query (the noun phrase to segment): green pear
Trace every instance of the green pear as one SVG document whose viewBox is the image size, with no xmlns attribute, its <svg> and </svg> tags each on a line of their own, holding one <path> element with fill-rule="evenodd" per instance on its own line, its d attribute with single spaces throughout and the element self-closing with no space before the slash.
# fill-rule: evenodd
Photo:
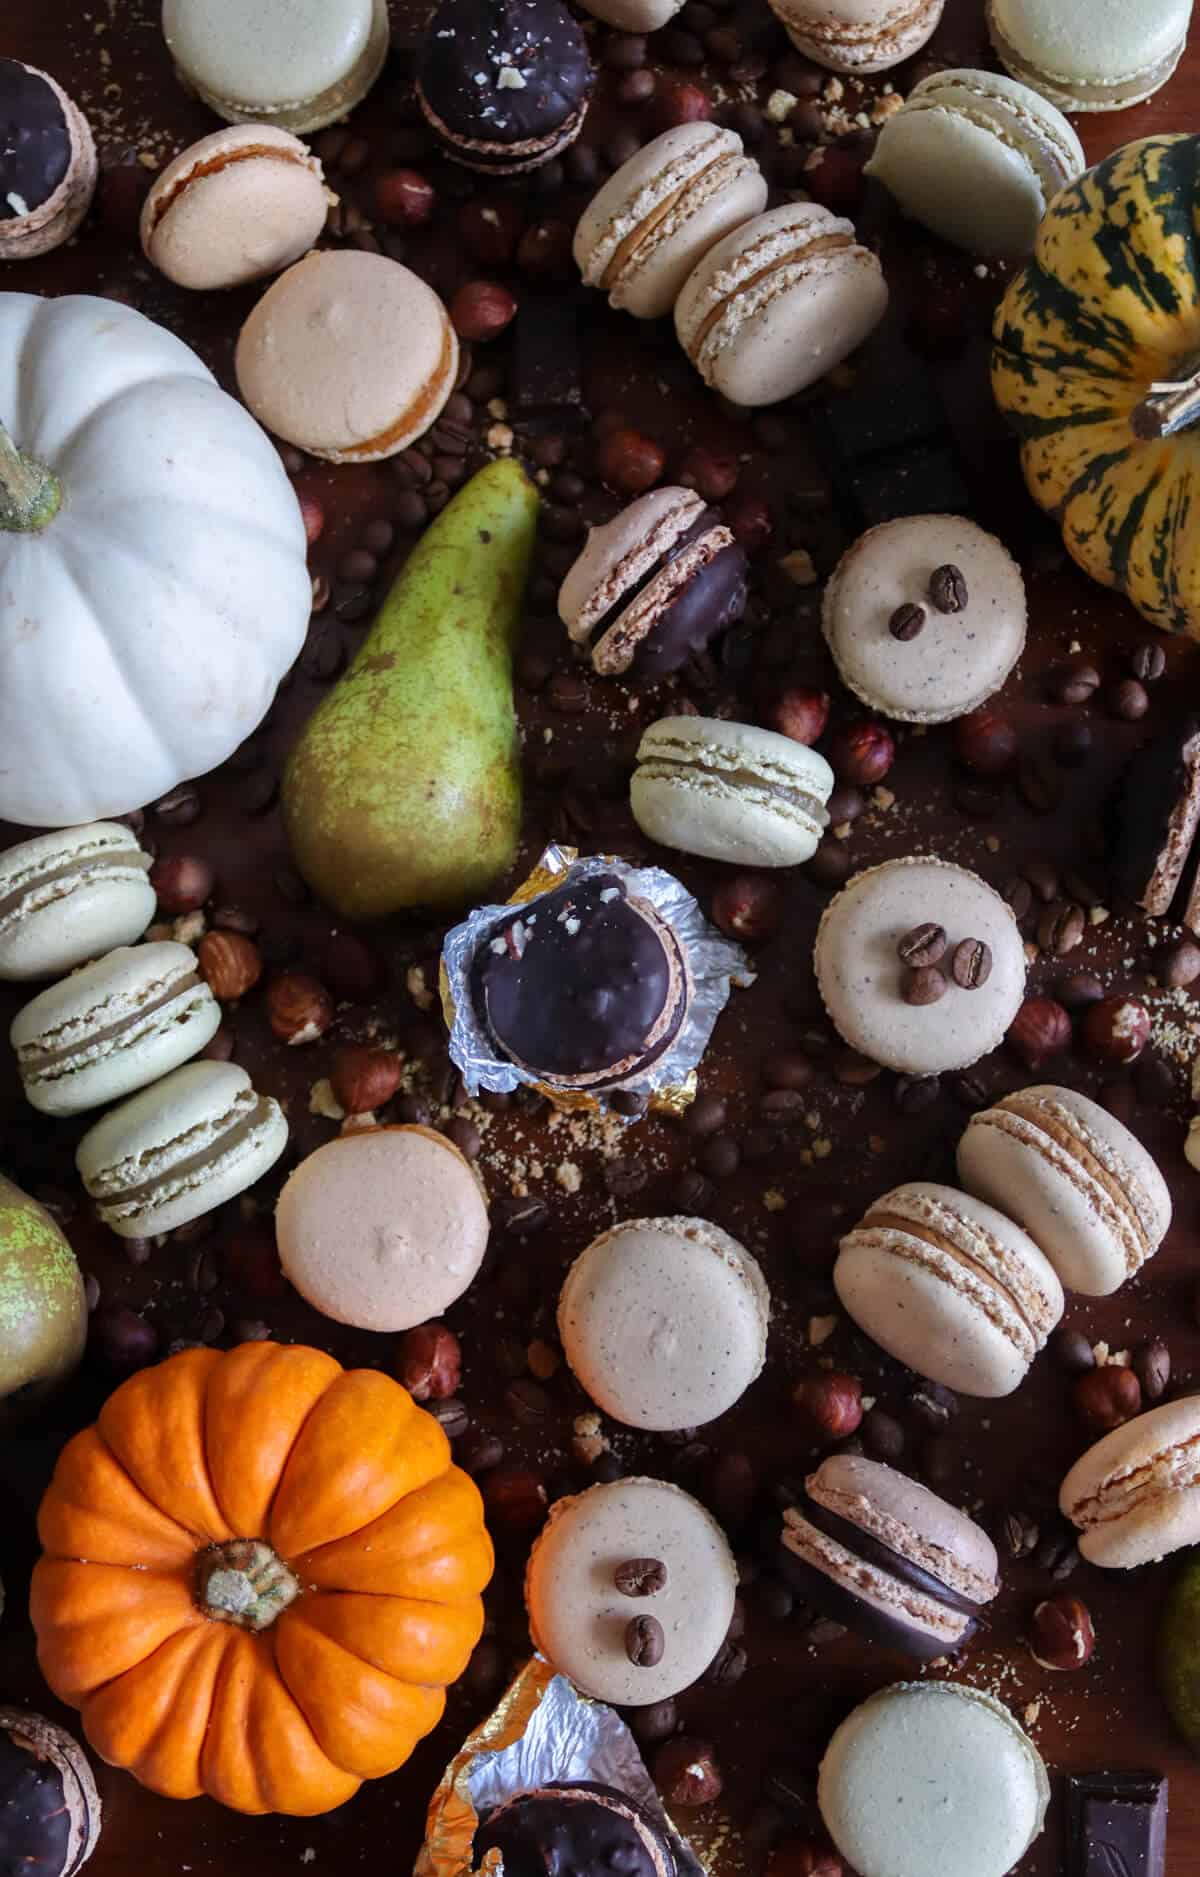
<svg viewBox="0 0 1200 1877">
<path fill-rule="evenodd" d="M 1193 1751 L 1200 1754 L 1200 1556 L 1193 1554 L 1181 1569 L 1170 1590 L 1161 1620 L 1158 1648 L 1159 1686 L 1174 1723 Z"/>
<path fill-rule="evenodd" d="M 478 900 L 510 865 L 517 851 L 521 806 L 519 753 L 512 687 L 512 659 L 536 528 L 539 495 L 518 463 L 502 458 L 479 470 L 434 522 L 411 553 L 353 663 L 307 723 L 288 759 L 281 792 L 285 826 L 297 867 L 318 896 L 346 920 L 375 920 L 409 907 L 462 905 Z"/>
<path fill-rule="evenodd" d="M 45 1208 L 0 1174 L 0 1430 L 12 1425 L 75 1370 L 83 1351 L 87 1325 L 87 1310 L 82 1277 L 70 1244 Z"/>
</svg>

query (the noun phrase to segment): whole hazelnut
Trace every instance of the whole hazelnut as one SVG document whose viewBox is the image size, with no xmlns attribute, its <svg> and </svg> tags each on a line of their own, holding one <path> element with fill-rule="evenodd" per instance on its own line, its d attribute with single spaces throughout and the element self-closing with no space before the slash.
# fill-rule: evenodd
<svg viewBox="0 0 1200 1877">
<path fill-rule="evenodd" d="M 401 1338 L 396 1367 L 396 1377 L 417 1402 L 447 1399 L 457 1393 L 461 1377 L 461 1349 L 457 1338 L 443 1323 L 436 1322 L 413 1327 Z"/>
<path fill-rule="evenodd" d="M 351 1045 L 340 1049 L 331 1070 L 330 1079 L 335 1098 L 347 1114 L 367 1113 L 381 1107 L 395 1094 L 402 1077 L 402 1057 L 395 1051 L 364 1045 Z"/>
<path fill-rule="evenodd" d="M 863 169 L 873 149 L 874 137 L 859 131 L 852 131 L 814 152 L 812 161 L 804 166 L 802 182 L 806 192 L 812 199 L 836 214 L 853 218 L 859 205 L 863 187 Z"/>
<path fill-rule="evenodd" d="M 428 179 L 413 169 L 399 168 L 383 172 L 376 180 L 374 187 L 375 212 L 378 220 L 390 227 L 423 227 L 432 219 L 435 203 L 435 191 Z"/>
<path fill-rule="evenodd" d="M 483 280 L 468 282 L 458 289 L 448 306 L 451 321 L 459 338 L 473 344 L 484 343 L 495 338 L 508 327 L 517 312 L 517 303 L 507 289 L 497 283 Z"/>
<path fill-rule="evenodd" d="M 214 870 L 207 861 L 196 855 L 173 855 L 156 861 L 149 874 L 149 881 L 155 892 L 160 911 L 172 915 L 179 915 L 198 909 L 210 898 L 215 881 Z"/>
<path fill-rule="evenodd" d="M 1161 954 L 1158 966 L 1158 974 L 1163 982 L 1171 988 L 1187 988 L 1200 976 L 1200 947 L 1190 940 L 1184 939 Z"/>
<path fill-rule="evenodd" d="M 237 1001 L 259 981 L 263 967 L 261 955 L 252 940 L 239 933 L 223 930 L 213 930 L 204 934 L 196 948 L 200 972 L 217 999 L 222 1002 Z"/>
<path fill-rule="evenodd" d="M 100 1306 L 92 1313 L 88 1325 L 88 1347 L 105 1367 L 114 1371 L 128 1371 L 142 1367 L 155 1360 L 159 1349 L 159 1334 L 153 1325 L 129 1307 L 115 1303 Z"/>
<path fill-rule="evenodd" d="M 533 278 L 550 280 L 568 277 L 573 269 L 572 247 L 573 231 L 569 224 L 560 220 L 545 219 L 535 222 L 524 231 L 517 246 L 516 261 L 519 268 Z"/>
<path fill-rule="evenodd" d="M 548 1507 L 548 1497 L 545 1486 L 533 1472 L 524 1468 L 495 1466 L 486 1472 L 481 1488 L 490 1519 L 513 1530 L 529 1531 L 538 1528 L 544 1522 Z"/>
<path fill-rule="evenodd" d="M 1035 996 L 1024 1000 L 1007 1033 L 1006 1041 L 1027 1069 L 1035 1072 L 1049 1058 L 1066 1050 L 1071 1042 L 1071 1023 L 1067 1010 L 1054 999 Z"/>
<path fill-rule="evenodd" d="M 307 545 L 311 547 L 319 540 L 325 525 L 325 512 L 322 504 L 317 497 L 308 492 L 301 492 L 298 497 L 306 538 Z"/>
<path fill-rule="evenodd" d="M 955 749 L 959 761 L 975 774 L 988 777 L 1003 775 L 1012 767 L 1017 752 L 1017 734 L 1009 717 L 994 706 L 986 704 L 959 719 L 955 727 Z"/>
<path fill-rule="evenodd" d="M 676 81 L 659 84 L 654 114 L 658 130 L 665 131 L 688 123 L 706 121 L 712 117 L 712 103 L 706 92 L 697 84 L 686 81 Z"/>
<path fill-rule="evenodd" d="M 473 198 L 462 205 L 459 214 L 459 227 L 465 244 L 477 260 L 488 266 L 507 266 L 512 262 L 524 225 L 524 216 L 519 202 L 514 197 L 498 197 L 494 199 Z"/>
<path fill-rule="evenodd" d="M 723 880 L 715 892 L 712 904 L 712 920 L 726 936 L 745 941 L 763 940 L 774 935 L 781 923 L 783 898 L 779 883 L 763 874 L 739 873 Z"/>
<path fill-rule="evenodd" d="M 334 1017 L 333 1001 L 325 988 L 317 979 L 301 972 L 287 972 L 272 980 L 266 994 L 267 1016 L 273 1033 L 281 1041 L 293 1046 L 315 1041 L 327 1030 Z"/>
<path fill-rule="evenodd" d="M 688 1735 L 678 1735 L 665 1742 L 656 1754 L 653 1769 L 656 1783 L 667 1805 L 688 1809 L 703 1806 L 719 1798 L 723 1789 L 723 1780 L 710 1743 Z"/>
<path fill-rule="evenodd" d="M 831 1440 L 846 1438 L 857 1431 L 863 1416 L 861 1383 L 856 1377 L 842 1372 L 828 1371 L 806 1376 L 794 1385 L 792 1396 L 793 1402 L 815 1429 Z"/>
<path fill-rule="evenodd" d="M 880 782 L 889 772 L 895 757 L 894 739 L 884 724 L 872 719 L 862 719 L 843 727 L 833 738 L 828 753 L 830 762 L 839 780 L 861 786 L 867 786 Z"/>
<path fill-rule="evenodd" d="M 665 467 L 665 454 L 657 443 L 632 429 L 624 428 L 609 434 L 600 442 L 597 452 L 597 469 L 605 485 L 617 493 L 631 496 L 643 493 L 659 481 Z"/>
<path fill-rule="evenodd" d="M 364 940 L 353 934 L 345 932 L 334 932 L 326 944 L 322 959 L 322 975 L 337 999 L 348 1002 L 360 1002 L 369 999 L 381 985 L 382 971 L 379 960 Z"/>
<path fill-rule="evenodd" d="M 844 1866 L 837 1854 L 828 1848 L 806 1841 L 788 1839 L 776 1846 L 769 1857 L 766 1868 L 766 1877 L 844 1877 Z"/>
<path fill-rule="evenodd" d="M 686 451 L 680 466 L 678 479 L 681 485 L 694 489 L 708 503 L 721 503 L 732 493 L 738 479 L 740 464 L 734 453 L 717 451 L 701 446 L 693 446 Z"/>
<path fill-rule="evenodd" d="M 745 552 L 752 554 L 767 544 L 773 532 L 773 523 L 769 506 L 762 496 L 747 494 L 735 496 L 724 512 L 724 520 Z"/>
<path fill-rule="evenodd" d="M 1113 1430 L 1139 1415 L 1142 1404 L 1142 1390 L 1136 1374 L 1129 1368 L 1118 1364 L 1108 1363 L 1078 1377 L 1074 1387 L 1074 1399 L 1077 1410 L 1087 1424 L 1099 1430 Z"/>
<path fill-rule="evenodd" d="M 830 706 L 830 694 L 810 687 L 796 685 L 786 687 L 766 712 L 766 725 L 774 731 L 807 746 L 815 744 L 824 732 L 828 721 Z"/>
<path fill-rule="evenodd" d="M 1150 1035 L 1150 1018 L 1144 1006 L 1135 997 L 1116 995 L 1102 999 L 1089 1007 L 1083 1019 L 1082 1031 L 1084 1046 L 1090 1055 L 1101 1061 L 1127 1063 L 1136 1059 L 1145 1047 Z"/>
<path fill-rule="evenodd" d="M 1034 1609 L 1031 1622 L 1030 1649 L 1035 1661 L 1044 1668 L 1063 1673 L 1080 1668 L 1091 1659 L 1095 1646 L 1095 1636 L 1090 1612 L 1079 1598 L 1065 1593 L 1041 1601 Z"/>
</svg>

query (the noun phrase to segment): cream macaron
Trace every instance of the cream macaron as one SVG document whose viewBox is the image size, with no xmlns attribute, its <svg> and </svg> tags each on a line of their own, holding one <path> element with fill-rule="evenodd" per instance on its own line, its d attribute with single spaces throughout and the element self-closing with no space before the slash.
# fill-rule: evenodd
<svg viewBox="0 0 1200 1877">
<path fill-rule="evenodd" d="M 709 122 L 692 122 L 670 129 L 639 150 L 609 178 L 585 209 L 576 228 L 573 253 L 585 283 L 607 293 L 610 305 L 647 320 L 668 314 L 693 267 L 720 238 L 763 209 L 767 198 L 766 179 L 735 133 Z"/>
<path fill-rule="evenodd" d="M 129 828 L 120 823 L 97 822 L 32 837 L 0 854 L 0 979 L 19 981 L 57 976 L 141 935 L 154 917 L 157 901 L 148 877 L 152 863 Z"/>
<path fill-rule="evenodd" d="M 835 71 L 864 75 L 886 70 L 914 55 L 929 40 L 940 20 L 945 0 L 770 0 L 771 7 L 798 51 L 815 62 Z"/>
<path fill-rule="evenodd" d="M 179 76 L 215 113 L 230 122 L 267 122 L 296 133 L 310 133 L 346 115 L 366 94 L 383 68 L 390 42 L 387 0 L 162 0 L 162 30 Z"/>
<path fill-rule="evenodd" d="M 176 285 L 196 290 L 230 288 L 283 270 L 308 252 L 321 234 L 333 196 L 325 187 L 320 161 L 299 138 L 270 125 L 251 124 L 220 129 L 187 148 L 161 171 L 144 205 L 139 229 L 145 257 Z"/>
<path fill-rule="evenodd" d="M 1043 0 L 986 0 L 987 28 L 1000 61 L 1014 77 L 1039 91 L 1063 110 L 1084 112 L 1124 109 L 1145 100 L 1170 79 L 1186 47 L 1193 0 Z"/>
<path fill-rule="evenodd" d="M 1089 1295 L 1108 1295 L 1136 1273 L 1158 1249 L 1171 1223 L 1172 1209 L 1169 1189 L 1153 1158 L 1125 1126 L 1098 1103 L 1072 1090 L 1045 1085 L 1023 1089 L 971 1117 L 956 1152 L 959 1176 L 970 1191 L 1011 1213 L 1036 1240 L 1068 1288 Z"/>
<path fill-rule="evenodd" d="M 1157 1407 L 1114 1430 L 1083 1454 L 1064 1479 L 1059 1496 L 1060 1510 L 1079 1530 L 1079 1551 L 1088 1562 L 1105 1568 L 1128 1569 L 1158 1560 L 1182 1548 L 1200 1544 L 1200 1396 L 1192 1395 Z"/>
<path fill-rule="evenodd" d="M 680 343 L 707 384 L 738 406 L 753 407 L 779 402 L 817 381 L 861 344 L 883 317 L 889 298 L 880 262 L 871 250 L 857 241 L 853 224 L 812 202 L 788 203 L 744 223 L 710 249 L 691 271 L 675 303 L 675 326 Z"/>
<path fill-rule="evenodd" d="M 962 1393 L 983 1398 L 1003 1397 L 1017 1388 L 1063 1314 L 1064 1294 L 1056 1272 L 1029 1236 L 1005 1214 L 967 1194 L 943 1185 L 917 1181 L 896 1188 L 873 1202 L 858 1225 L 841 1240 L 832 1280 L 840 1300 L 852 1319 L 882 1347 L 913 1370 Z"/>
<path fill-rule="evenodd" d="M 652 839 L 680 851 L 743 865 L 781 867 L 801 864 L 813 855 L 828 821 L 826 805 L 834 785 L 833 771 L 819 753 L 785 736 L 755 726 L 695 717 L 670 717 L 651 725 L 641 738 L 631 788 L 631 807 L 640 829 Z"/>
<path fill-rule="evenodd" d="M 458 341 L 443 303 L 415 273 L 382 255 L 346 249 L 313 253 L 290 268 L 267 290 L 242 327 L 234 357 L 238 386 L 246 405 L 264 427 L 290 444 L 333 462 L 366 462 L 388 457 L 408 447 L 434 423 L 452 392 L 458 368 Z"/>
</svg>

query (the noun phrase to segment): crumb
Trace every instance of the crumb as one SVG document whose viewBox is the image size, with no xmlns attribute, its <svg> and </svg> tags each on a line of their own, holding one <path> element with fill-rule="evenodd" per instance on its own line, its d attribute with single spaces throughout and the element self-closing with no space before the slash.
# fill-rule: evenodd
<svg viewBox="0 0 1200 1877">
<path fill-rule="evenodd" d="M 767 1211 L 773 1213 L 779 1212 L 785 1209 L 787 1202 L 783 1193 L 774 1188 L 768 1188 L 763 1195 L 763 1204 Z"/>
<path fill-rule="evenodd" d="M 784 89 L 775 89 L 768 98 L 765 109 L 766 116 L 773 123 L 779 125 L 783 124 L 799 101 L 796 95 Z"/>
<path fill-rule="evenodd" d="M 581 1174 L 578 1167 L 572 1161 L 563 1161 L 556 1167 L 554 1177 L 557 1184 L 566 1192 L 570 1194 L 577 1193 L 581 1188 L 583 1183 Z"/>
<path fill-rule="evenodd" d="M 814 1347 L 819 1347 L 832 1336 L 839 1320 L 837 1315 L 811 1316 L 808 1325 L 808 1343 Z"/>
<path fill-rule="evenodd" d="M 406 988 L 410 996 L 419 1009 L 427 1011 L 433 1008 L 435 999 L 427 984 L 423 967 L 417 965 L 408 967 L 405 978 Z"/>
<path fill-rule="evenodd" d="M 320 1078 L 311 1087 L 309 1101 L 309 1113 L 337 1123 L 345 1119 L 345 1111 L 337 1101 L 329 1078 Z"/>
<path fill-rule="evenodd" d="M 777 564 L 782 572 L 796 585 L 806 587 L 816 584 L 817 575 L 814 563 L 809 552 L 801 548 L 793 551 L 780 559 Z"/>
</svg>

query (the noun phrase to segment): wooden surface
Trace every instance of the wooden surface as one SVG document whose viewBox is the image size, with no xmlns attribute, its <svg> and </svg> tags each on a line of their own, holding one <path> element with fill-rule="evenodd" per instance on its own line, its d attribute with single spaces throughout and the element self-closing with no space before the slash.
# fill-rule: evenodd
<svg viewBox="0 0 1200 1877">
<path fill-rule="evenodd" d="M 788 1404 L 789 1385 L 816 1360 L 804 1344 L 808 1316 L 825 1308 L 837 1232 L 892 1182 L 946 1170 L 965 1114 L 948 1093 L 921 1117 L 901 1118 L 888 1075 L 865 1089 L 844 1088 L 822 1071 L 811 1086 L 816 1125 L 717 1187 L 709 1211 L 762 1257 L 777 1304 L 768 1370 L 746 1399 L 702 1439 L 720 1455 L 750 1455 L 760 1486 L 803 1473 L 813 1453 Z M 531 1181 L 553 1211 L 550 1228 L 528 1246 L 507 1242 L 450 1319 L 464 1341 L 466 1404 L 557 1492 L 588 1483 L 570 1454 L 572 1419 L 586 1404 L 562 1371 L 548 1384 L 554 1414 L 536 1430 L 518 1427 L 504 1401 L 501 1338 L 520 1346 L 548 1331 L 561 1272 L 593 1234 L 616 1217 L 673 1211 L 672 1174 L 692 1159 L 693 1143 L 667 1123 L 641 1124 L 624 1153 L 647 1177 L 639 1192 L 613 1197 L 596 1144 L 503 1115 L 488 1125 L 481 1168 L 493 1195 L 506 1191 L 518 1156 L 545 1169 Z M 1032 1604 L 1052 1587 L 1045 1572 L 1006 1564 L 1006 1588 L 989 1629 L 956 1672 L 1031 1716 L 1031 1730 L 1054 1772 L 1114 1765 L 1160 1770 L 1171 1776 L 1170 1873 L 1182 1877 L 1200 1864 L 1200 1771 L 1170 1730 L 1154 1688 L 1152 1643 L 1171 1564 L 1120 1577 L 1080 1568 L 1070 1585 L 1093 1609 L 1099 1648 L 1085 1672 L 1057 1678 L 1032 1664 L 1021 1638 Z M 1076 642 L 1118 676 L 1122 650 L 1145 635 L 1136 617 L 1068 568 L 1017 486 L 1013 454 L 988 407 L 983 334 L 1000 282 L 905 226 L 870 203 L 896 298 L 895 335 L 923 296 L 965 296 L 975 336 L 965 353 L 936 368 L 978 516 L 998 526 L 1027 569 L 1033 628 L 1028 654 L 1007 693 L 1027 752 L 1040 751 L 1067 712 L 1045 702 L 1045 674 Z M 491 1701 L 480 1689 L 458 1689 L 439 1730 L 408 1766 L 324 1820 L 242 1819 L 205 1802 L 171 1804 L 102 1767 L 106 1827 L 91 1867 L 96 1876 L 280 1877 L 297 1869 L 406 1871 L 419 1841 L 425 1804 L 445 1762 Z M 722 1873 L 761 1868 L 763 1772 L 785 1759 L 811 1774 L 831 1727 L 858 1697 L 907 1672 L 905 1662 L 850 1639 L 817 1648 L 798 1619 L 771 1621 L 747 1589 L 749 1671 L 734 1689 L 697 1688 L 680 1705 L 688 1730 L 711 1736 L 728 1779 L 725 1800 L 697 1820 L 696 1837 Z M 812 603 L 771 566 L 786 547 L 811 540 L 823 568 L 841 542 L 828 520 L 799 520 L 785 493 L 814 479 L 805 413 L 787 410 L 785 450 L 768 457 L 703 394 L 669 337 L 593 307 L 586 333 L 592 410 L 617 407 L 663 440 L 674 464 L 685 441 L 710 437 L 748 454 L 741 487 L 770 495 L 778 531 L 760 566 L 777 650 L 718 687 L 718 703 L 750 715 L 783 680 L 778 634 L 794 630 L 794 674 L 829 683 Z M 1093 760 L 1064 776 L 1064 802 L 1052 817 L 1034 817 L 1010 789 L 992 822 L 968 821 L 953 809 L 949 733 L 905 737 L 888 784 L 895 804 L 862 817 L 851 838 L 855 863 L 932 848 L 1003 884 L 1025 860 L 1047 857 L 1088 872 L 1080 835 L 1128 751 L 1198 679 L 1200 652 L 1174 643 L 1146 725 L 1116 725 L 1095 709 Z M 215 126 L 173 81 L 150 0 L 7 0 L 0 49 L 53 70 L 89 111 L 106 165 L 167 154 Z M 139 1270 L 79 1213 L 69 1229 L 106 1299 L 144 1306 L 167 1340 L 195 1335 L 205 1309 L 267 1320 L 281 1334 L 325 1345 L 345 1360 L 388 1365 L 392 1341 L 337 1330 L 291 1297 L 254 1297 L 229 1274 L 230 1220 L 199 1248 L 168 1244 Z M 1086 1438 L 1072 1417 L 1069 1383 L 1044 1358 L 1012 1401 L 964 1406 L 950 1433 L 947 1491 L 994 1527 L 1007 1508 L 1043 1512 Z M 522 693 L 528 763 L 527 854 L 562 828 L 562 776 L 588 805 L 583 846 L 640 852 L 619 784 L 640 730 L 664 705 L 597 683 L 585 715 L 567 719 Z M 1067 1321 L 1123 1349 L 1156 1332 L 1169 1341 L 1179 1387 L 1200 1376 L 1200 1339 L 1191 1312 L 1198 1187 L 1180 1152 L 1188 1111 L 1186 1063 L 1175 1063 L 1175 1095 L 1163 1106 L 1139 1099 L 1133 1125 L 1159 1155 L 1177 1200 L 1169 1244 L 1143 1276 L 1106 1305 L 1071 1300 Z M 760 1057 L 819 1018 L 808 955 L 824 895 L 799 874 L 786 880 L 787 916 L 780 936 L 759 951 L 760 980 L 724 1017 L 702 1081 L 729 1093 L 736 1131 L 752 1124 Z M 285 851 L 277 817 L 243 814 L 244 778 L 228 770 L 202 784 L 203 818 L 187 830 L 150 824 L 162 852 L 203 852 L 218 865 L 221 899 L 254 907 L 272 953 L 317 962 L 331 922 L 316 907 L 287 904 L 271 881 Z M 391 983 L 375 1008 L 351 1007 L 317 1048 L 287 1052 L 271 1042 L 254 998 L 236 1018 L 237 1058 L 288 1104 L 298 1152 L 332 1132 L 308 1111 L 308 1094 L 339 1038 L 362 1036 L 375 1021 L 435 1070 L 444 1059 L 437 1026 L 407 995 L 406 969 L 436 954 L 437 928 L 416 923 L 380 935 Z M 254 293 L 190 298 L 150 274 L 135 247 L 93 219 L 76 245 L 37 264 L 0 269 L 2 289 L 117 291 L 194 342 L 228 383 L 232 343 Z M 109 1382 L 89 1366 L 69 1402 L 28 1437 L 0 1449 L 0 1560 L 9 1600 L 0 1630 L 0 1699 L 25 1698 L 59 1714 L 40 1684 L 24 1610 L 37 1498 L 60 1439 L 93 1413 Z M 51 1127 L 22 1107 L 7 1058 L 0 1067 L 0 1167 L 25 1183 L 73 1190 L 73 1127 Z M 369 518 L 390 515 L 396 484 L 389 468 L 304 471 L 299 483 L 325 503 L 330 522 L 312 564 L 327 572 Z M 1200 99 L 1200 63 L 1192 58 L 1147 108 L 1078 120 L 1091 158 L 1151 129 L 1191 129 Z M 1113 917 L 1070 960 L 1118 986 L 1141 982 L 1157 933 Z M 910 1380 L 841 1324 L 826 1349 L 907 1425 L 913 1465 L 921 1452 L 905 1403 Z M 523 1545 L 504 1533 L 488 1615 L 505 1664 L 518 1665 L 527 1646 L 520 1595 Z M 445 292 L 469 272 L 454 240 L 455 204 L 444 196 L 432 233 L 412 244 L 411 256 Z M 952 0 L 931 52 L 950 65 L 984 60 L 981 0 Z M 628 1469 L 676 1476 L 693 1457 L 664 1441 L 613 1433 L 613 1447 Z M 263 734 L 266 761 L 276 762 L 319 691 L 297 676 Z M 360 117 L 376 170 L 388 164 L 397 80 L 386 78 Z M 1059 1868 L 1058 1813 L 1023 1868 L 1042 1877 Z M 980 1072 L 996 1093 L 1030 1079 L 1001 1051 Z M 559 628 L 533 617 L 528 641 L 569 668 Z M 706 903 L 721 870 L 670 859 Z M 214 1253 L 217 1288 L 199 1295 L 189 1275 L 200 1250 Z M 1095 1091 L 1097 1074 L 1073 1054 L 1060 1078 Z M 584 199 L 577 190 L 536 210 L 573 219 Z M 612 791 L 587 795 L 601 762 L 618 776 Z M 712 1462 L 702 1458 L 688 1482 L 708 1492 Z M 365 178 L 342 189 L 370 209 Z M 830 1142 L 827 1158 L 803 1154 L 813 1138 Z M 749 6 L 737 16 L 753 30 L 766 18 Z M 1034 983 L 1055 977 L 1051 960 L 1035 967 Z M 361 629 L 337 626 L 350 648 Z"/>
</svg>

